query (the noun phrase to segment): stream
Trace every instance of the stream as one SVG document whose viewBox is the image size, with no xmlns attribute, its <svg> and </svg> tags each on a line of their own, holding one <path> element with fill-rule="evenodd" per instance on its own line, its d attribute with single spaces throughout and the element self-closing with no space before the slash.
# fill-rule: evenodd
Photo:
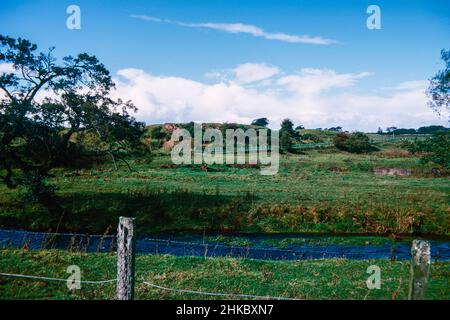
<svg viewBox="0 0 450 320">
<path fill-rule="evenodd" d="M 376 259 L 409 260 L 412 238 L 406 238 L 396 241 L 386 237 L 370 236 L 344 236 L 297 234 L 234 234 L 178 232 L 174 233 L 156 234 L 141 236 L 136 239 L 136 253 L 141 254 L 169 254 L 177 256 L 188 256 L 217 257 L 224 256 L 240 258 L 275 260 L 289 260 L 335 258 L 358 259 Z M 49 249 L 57 249 L 86 252 L 114 252 L 116 248 L 116 240 L 114 235 L 93 235 L 57 233 L 59 234 L 0 229 L 0 248 L 26 248 L 34 250 Z M 431 246 L 431 256 L 434 261 L 450 260 L 450 239 L 429 239 Z"/>
</svg>

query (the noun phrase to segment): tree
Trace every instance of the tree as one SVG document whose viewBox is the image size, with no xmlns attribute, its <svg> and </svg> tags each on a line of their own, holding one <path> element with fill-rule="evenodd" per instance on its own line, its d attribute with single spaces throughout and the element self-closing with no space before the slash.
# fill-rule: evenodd
<svg viewBox="0 0 450 320">
<path fill-rule="evenodd" d="M 302 125 L 298 125 L 295 129 L 296 130 L 302 130 L 306 128 Z"/>
<path fill-rule="evenodd" d="M 280 145 L 281 151 L 286 152 L 291 152 L 293 149 L 293 144 L 292 139 L 288 132 L 287 131 L 283 131 L 282 133 L 281 131 L 280 141 Z"/>
<path fill-rule="evenodd" d="M 445 65 L 444 69 L 440 70 L 432 79 L 431 77 L 429 87 L 427 90 L 427 94 L 431 99 L 429 106 L 439 114 L 444 111 L 449 112 L 450 110 L 450 84 L 449 86 L 450 78 L 450 50 L 444 50 L 444 48 L 441 52 L 441 58 Z"/>
<path fill-rule="evenodd" d="M 284 119 L 281 124 L 280 134 L 283 134 L 281 133 L 285 132 L 289 134 L 289 136 L 292 136 L 294 133 L 294 126 L 293 122 L 289 119 Z"/>
<path fill-rule="evenodd" d="M 403 134 L 415 134 L 418 132 L 413 128 L 408 128 L 410 129 L 404 128 L 398 128 L 394 130 L 391 132 L 394 134 L 400 135 Z"/>
<path fill-rule="evenodd" d="M 342 127 L 340 126 L 336 126 L 338 127 L 332 127 L 328 129 L 328 131 L 339 132 L 343 131 L 342 130 Z"/>
<path fill-rule="evenodd" d="M 417 129 L 417 133 L 422 134 L 433 134 L 433 133 L 449 131 L 449 129 L 443 126 L 439 125 L 429 125 L 431 126 L 426 126 L 420 127 Z"/>
<path fill-rule="evenodd" d="M 137 110 L 131 102 L 113 101 L 108 94 L 114 86 L 108 70 L 93 56 L 85 53 L 64 57 L 60 63 L 52 54 L 53 47 L 46 52 L 37 52 L 37 46 L 21 38 L 16 39 L 0 35 L 0 63 L 5 63 L 11 66 L 13 70 L 0 74 L 0 178 L 9 188 L 26 187 L 32 197 L 44 206 L 54 217 L 61 217 L 64 212 L 54 194 L 55 187 L 48 184 L 46 180 L 50 175 L 50 170 L 57 167 L 77 167 L 86 165 L 86 161 L 98 160 L 110 157 L 116 166 L 116 161 L 123 161 L 128 165 L 124 157 L 132 151 L 146 151 L 139 141 L 144 132 L 144 125 L 129 115 L 129 111 Z M 38 95 L 47 97 L 37 99 Z"/>
<path fill-rule="evenodd" d="M 386 130 L 387 133 L 391 133 L 396 130 L 397 130 L 397 127 L 393 126 L 394 127 L 387 127 Z"/>
<path fill-rule="evenodd" d="M 374 147 L 371 145 L 369 137 L 365 134 L 361 132 L 356 132 L 351 134 L 340 132 L 334 137 L 333 142 L 336 148 L 349 152 L 354 153 L 361 153 L 371 151 Z"/>
<path fill-rule="evenodd" d="M 161 140 L 166 139 L 170 137 L 170 135 L 168 132 L 164 131 L 163 127 L 158 125 L 158 126 L 153 127 L 150 132 L 151 138 Z"/>
<path fill-rule="evenodd" d="M 388 127 L 387 126 L 386 131 L 389 135 L 391 132 L 394 137 L 395 133 L 395 130 L 397 130 L 397 127 L 393 126 L 392 127 Z"/>
<path fill-rule="evenodd" d="M 349 135 L 348 133 L 340 132 L 333 138 L 333 143 L 336 148 L 340 150 L 344 150 L 347 151 L 348 145 L 348 141 Z"/>
<path fill-rule="evenodd" d="M 444 132 L 435 132 L 432 136 L 422 140 L 417 139 L 413 142 L 405 142 L 406 148 L 411 152 L 415 154 L 419 153 L 422 154 L 421 160 L 423 163 L 432 162 L 441 165 L 446 169 L 450 169 L 450 131 L 446 131 Z"/>
<path fill-rule="evenodd" d="M 269 123 L 268 119 L 264 117 L 265 118 L 260 118 L 253 120 L 251 124 L 254 125 L 264 127 L 266 127 Z"/>
</svg>

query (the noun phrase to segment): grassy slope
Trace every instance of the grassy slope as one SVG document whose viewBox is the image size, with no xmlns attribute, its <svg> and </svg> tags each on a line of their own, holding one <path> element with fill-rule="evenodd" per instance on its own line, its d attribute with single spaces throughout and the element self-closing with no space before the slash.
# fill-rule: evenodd
<svg viewBox="0 0 450 320">
<path fill-rule="evenodd" d="M 195 290 L 230 293 L 239 293 L 288 297 L 302 299 L 406 299 L 409 285 L 409 262 L 393 262 L 385 260 L 357 261 L 342 260 L 278 261 L 264 261 L 223 258 L 208 259 L 185 257 L 147 255 L 137 257 L 137 279 L 145 280 L 162 286 Z M 54 277 L 67 278 L 65 271 L 67 266 L 75 264 L 81 267 L 83 280 L 101 280 L 115 278 L 116 260 L 113 254 L 85 254 L 56 251 L 44 251 L 0 250 L 0 272 L 16 273 Z M 93 285 L 83 285 L 82 291 L 69 292 L 64 282 L 52 283 L 41 281 L 23 280 L 0 277 L 0 299 L 114 299 L 115 284 Z M 433 263 L 430 282 L 427 292 L 427 299 L 450 299 L 450 263 Z M 136 286 L 136 299 L 190 299 L 209 298 L 193 294 L 170 293 L 149 287 L 139 282 Z M 382 285 L 380 290 L 367 290 L 366 281 L 369 276 L 366 272 L 367 267 L 374 264 L 381 268 Z"/>
<path fill-rule="evenodd" d="M 207 229 L 276 232 L 299 231 L 343 232 L 408 233 L 415 229 L 426 233 L 450 234 L 450 220 L 448 196 L 450 189 L 448 177 L 431 177 L 428 173 L 431 166 L 421 167 L 418 158 L 406 155 L 391 144 L 383 144 L 380 151 L 366 155 L 355 155 L 330 149 L 324 150 L 312 150 L 302 154 L 282 156 L 279 173 L 274 176 L 261 176 L 258 169 L 244 169 L 216 166 L 216 170 L 205 173 L 197 166 L 190 167 L 164 168 L 171 163 L 169 155 L 159 155 L 150 163 L 132 162 L 135 173 L 124 170 L 114 171 L 110 164 L 92 169 L 81 171 L 79 175 L 70 175 L 56 169 L 54 181 L 59 188 L 58 194 L 64 203 L 74 214 L 65 218 L 62 224 L 64 230 L 103 233 L 110 225 L 114 230 L 118 215 L 137 214 L 140 232 L 157 231 L 172 229 Z M 23 201 L 21 193 L 17 190 L 9 190 L 0 185 L 0 227 L 17 227 L 47 230 L 53 226 L 44 210 L 35 204 Z M 373 167 L 391 167 L 412 168 L 416 170 L 416 174 L 406 177 L 375 176 L 372 172 Z"/>
</svg>

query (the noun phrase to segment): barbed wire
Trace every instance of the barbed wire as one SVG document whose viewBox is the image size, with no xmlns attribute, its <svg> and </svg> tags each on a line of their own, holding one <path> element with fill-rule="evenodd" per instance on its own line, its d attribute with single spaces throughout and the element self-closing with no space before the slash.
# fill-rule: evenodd
<svg viewBox="0 0 450 320">
<path fill-rule="evenodd" d="M 46 232 L 30 231 L 18 230 L 14 230 L 0 229 L 0 233 L 12 233 L 19 234 L 17 233 L 28 235 L 33 235 L 54 236 L 63 236 L 74 237 L 72 236 L 81 237 L 95 237 L 112 238 L 116 237 L 116 235 L 112 235 L 102 234 L 104 235 L 98 234 L 93 234 L 73 233 L 64 233 Z"/>
<path fill-rule="evenodd" d="M 52 281 L 66 282 L 71 280 L 60 278 L 47 277 L 43 276 L 27 275 L 18 274 L 4 273 L 0 273 L 0 276 L 16 278 L 21 278 L 37 280 Z M 73 280 L 73 283 L 92 284 L 100 284 L 116 282 L 117 278 L 116 279 L 102 280 Z"/>
<path fill-rule="evenodd" d="M 248 294 L 230 293 L 211 292 L 205 291 L 184 289 L 180 289 L 162 286 L 151 283 L 147 281 L 137 280 L 141 283 L 160 290 L 182 293 L 205 295 L 209 296 L 224 297 L 232 297 L 245 298 L 256 299 L 279 300 L 299 300 L 299 299 L 284 297 L 265 296 Z M 0 276 L 6 277 L 45 281 L 61 282 L 65 282 L 72 281 L 72 283 L 89 284 L 97 284 L 116 283 L 118 278 L 113 279 L 103 280 L 73 280 L 61 278 L 48 277 L 44 276 L 27 275 L 7 273 L 0 273 Z"/>
<path fill-rule="evenodd" d="M 218 248 L 241 251 L 247 251 L 247 255 L 251 252 L 269 252 L 279 253 L 287 255 L 302 256 L 308 255 L 308 253 L 328 255 L 344 256 L 361 255 L 365 255 L 385 253 L 389 255 L 389 256 L 401 253 L 401 248 L 395 245 L 377 245 L 378 248 L 371 248 L 371 250 L 365 249 L 361 251 L 357 250 L 361 248 L 365 248 L 365 246 L 353 245 L 346 245 L 340 246 L 349 251 L 346 252 L 327 249 L 327 245 L 302 244 L 298 246 L 304 246 L 301 251 L 292 249 L 274 248 L 264 248 L 248 246 L 238 246 L 214 242 L 204 243 L 200 243 L 185 241 L 167 239 L 149 238 L 147 237 L 142 240 L 163 244 L 167 246 L 174 245 L 180 245 L 201 248 L 208 250 L 214 250 Z M 408 246 L 403 249 L 409 253 L 409 243 Z M 186 248 L 186 250 L 191 251 L 196 250 L 193 248 Z M 184 249 L 184 247 L 180 247 L 180 249 Z"/>
<path fill-rule="evenodd" d="M 299 300 L 299 299 L 283 297 L 264 296 L 247 294 L 226 293 L 222 293 L 202 291 L 183 289 L 178 289 L 156 285 L 146 281 L 142 281 L 142 283 L 152 287 L 155 288 L 167 291 L 170 291 L 182 293 L 196 294 L 212 296 L 231 297 L 251 298 L 256 299 L 281 300 Z"/>
</svg>

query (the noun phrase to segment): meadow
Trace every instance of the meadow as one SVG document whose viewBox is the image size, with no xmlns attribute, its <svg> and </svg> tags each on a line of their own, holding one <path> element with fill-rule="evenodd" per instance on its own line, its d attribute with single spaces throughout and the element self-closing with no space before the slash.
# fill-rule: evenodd
<svg viewBox="0 0 450 320">
<path fill-rule="evenodd" d="M 136 299 L 204 299 L 219 298 L 190 293 L 171 292 L 147 286 L 143 281 L 166 287 L 199 291 L 246 294 L 299 299 L 394 299 L 403 300 L 408 298 L 409 278 L 409 261 L 328 259 L 289 261 L 272 261 L 226 258 L 177 257 L 164 255 L 141 255 L 136 257 L 136 282 L 135 289 Z M 82 280 L 99 280 L 114 279 L 116 275 L 116 256 L 112 254 L 90 254 L 59 251 L 0 250 L 0 268 L 1 272 L 28 274 L 67 279 L 66 269 L 68 265 L 78 265 L 82 271 Z M 115 283 L 103 284 L 82 284 L 81 290 L 68 290 L 65 282 L 53 282 L 38 280 L 6 278 L 2 277 L 0 281 L 0 299 L 115 299 Z M 450 274 L 450 262 L 433 262 L 426 299 L 448 299 L 450 295 L 450 287 L 448 281 Z M 365 272 L 370 265 L 378 265 L 381 269 L 381 289 L 369 290 L 365 284 L 369 275 Z"/>
<path fill-rule="evenodd" d="M 115 234 L 119 215 L 135 216 L 138 234 L 178 231 L 201 232 L 324 233 L 328 236 L 319 240 L 304 238 L 310 245 L 345 244 L 361 245 L 372 244 L 393 244 L 399 237 L 423 235 L 446 236 L 450 235 L 449 193 L 448 172 L 435 170 L 434 164 L 423 165 L 418 157 L 401 148 L 402 138 L 371 135 L 377 150 L 369 153 L 354 154 L 341 151 L 329 146 L 299 148 L 296 152 L 281 154 L 279 174 L 264 177 L 257 166 L 213 165 L 204 170 L 200 165 L 173 165 L 168 153 L 161 150 L 154 152 L 151 159 L 133 158 L 128 160 L 131 170 L 122 162 L 117 170 L 111 162 L 98 163 L 87 169 L 73 170 L 53 169 L 50 181 L 56 185 L 58 199 L 67 211 L 61 221 L 49 215 L 43 207 L 28 199 L 23 189 L 9 189 L 0 185 L 0 227 L 45 231 L 54 230 L 83 233 Z M 160 255 L 138 255 L 136 261 L 136 299 L 208 299 L 212 297 L 189 293 L 173 292 L 150 287 L 144 281 L 166 287 L 182 289 L 302 299 L 408 299 L 410 261 L 328 259 L 285 261 L 255 260 L 226 257 L 212 258 Z M 66 267 L 74 264 L 81 267 L 83 280 L 103 280 L 116 278 L 116 255 L 112 253 L 85 253 L 55 250 L 32 251 L 25 248 L 0 250 L 0 272 L 67 278 Z M 84 284 L 81 290 L 69 291 L 64 283 L 0 277 L 0 299 L 115 299 L 115 283 L 98 285 Z M 433 259 L 430 282 L 426 294 L 426 299 L 449 299 L 450 262 Z M 382 269 L 382 284 L 379 290 L 367 290 L 367 268 L 375 264 Z M 245 238 L 206 234 L 205 241 L 240 246 L 250 245 Z M 376 175 L 373 170 L 380 167 L 410 169 L 412 174 L 404 176 Z M 293 240 L 280 238 L 270 245 L 285 249 Z M 341 237 L 341 233 L 366 235 L 357 237 Z M 326 142 L 335 134 L 326 132 L 322 138 Z"/>
<path fill-rule="evenodd" d="M 401 139 L 391 139 L 384 136 L 371 135 L 379 151 L 363 154 L 353 154 L 337 150 L 332 147 L 300 150 L 295 153 L 281 155 L 279 174 L 272 176 L 261 176 L 258 168 L 244 166 L 212 165 L 205 172 L 200 165 L 173 165 L 169 154 L 160 150 L 153 153 L 152 159 L 129 159 L 131 170 L 121 162 L 117 171 L 110 162 L 96 165 L 88 169 L 72 170 L 53 169 L 50 181 L 56 185 L 59 200 L 68 211 L 61 221 L 56 221 L 42 207 L 31 201 L 26 201 L 24 189 L 11 190 L 0 185 L 0 228 L 20 228 L 45 231 L 54 229 L 57 223 L 60 231 L 100 233 L 114 233 L 119 215 L 136 216 L 139 233 L 185 230 L 204 231 L 364 233 L 383 234 L 419 234 L 450 235 L 450 211 L 449 202 L 450 186 L 447 173 L 436 174 L 433 164 L 423 165 L 418 157 L 410 154 L 401 148 Z M 373 168 L 388 167 L 412 169 L 413 173 L 407 176 L 385 176 L 373 174 Z M 326 132 L 325 138 L 331 137 L 333 133 Z"/>
</svg>

